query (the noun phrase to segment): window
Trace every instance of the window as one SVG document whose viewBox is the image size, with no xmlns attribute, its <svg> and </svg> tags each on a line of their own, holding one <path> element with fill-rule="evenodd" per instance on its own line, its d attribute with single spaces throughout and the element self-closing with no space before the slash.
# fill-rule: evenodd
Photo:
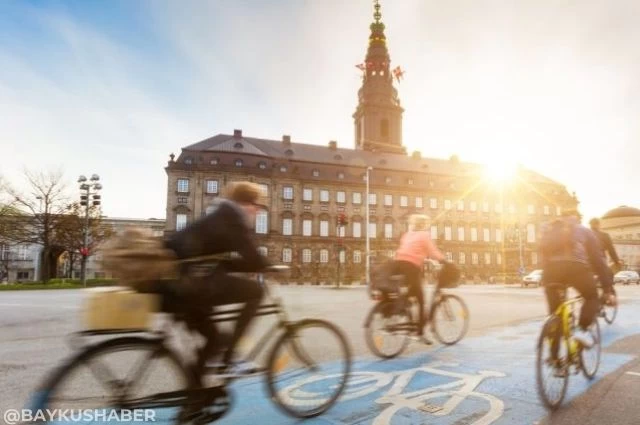
<svg viewBox="0 0 640 425">
<path fill-rule="evenodd" d="M 387 239 L 392 239 L 393 237 L 393 224 L 391 223 L 385 223 L 384 226 L 384 237 Z"/>
<path fill-rule="evenodd" d="M 476 242 L 478 239 L 478 235 L 477 228 L 473 227 L 470 229 L 470 233 L 471 241 Z"/>
<path fill-rule="evenodd" d="M 447 211 L 451 209 L 451 201 L 447 199 L 445 199 L 444 204 L 444 209 L 447 210 Z"/>
<path fill-rule="evenodd" d="M 401 195 L 400 198 L 400 206 L 403 207 L 408 207 L 408 197 L 405 195 Z"/>
<path fill-rule="evenodd" d="M 438 202 L 436 198 L 430 198 L 430 208 L 433 209 L 437 209 L 438 207 Z"/>
<path fill-rule="evenodd" d="M 282 222 L 282 234 L 286 236 L 291 236 L 292 234 L 292 219 L 290 218 L 284 218 Z"/>
<path fill-rule="evenodd" d="M 528 207 L 528 214 L 532 215 L 535 214 L 535 206 L 531 204 L 529 204 Z"/>
<path fill-rule="evenodd" d="M 460 226 L 462 227 L 458 227 L 458 240 L 460 241 L 464 241 L 465 239 L 465 231 L 464 227 Z"/>
<path fill-rule="evenodd" d="M 550 215 L 550 209 L 548 205 L 544 205 L 543 210 L 543 214 L 546 215 Z"/>
<path fill-rule="evenodd" d="M 329 202 L 329 191 L 327 190 L 321 190 L 320 193 L 320 202 Z"/>
<path fill-rule="evenodd" d="M 470 206 L 469 204 L 470 211 L 475 212 L 477 211 L 477 203 L 474 201 L 470 201 Z"/>
<path fill-rule="evenodd" d="M 21 260 L 26 260 L 27 258 L 28 250 L 28 246 L 26 245 L 19 245 L 18 248 L 18 259 Z"/>
<path fill-rule="evenodd" d="M 303 190 L 303 201 L 312 201 L 313 199 L 313 190 L 311 189 L 306 188 L 304 189 Z"/>
<path fill-rule="evenodd" d="M 292 249 L 290 248 L 284 248 L 282 252 L 282 259 L 283 263 L 291 263 L 292 261 Z"/>
<path fill-rule="evenodd" d="M 219 159 L 218 158 L 214 158 L 210 160 L 210 165 L 217 165 L 219 163 Z"/>
<path fill-rule="evenodd" d="M 259 184 L 261 192 L 261 195 L 265 197 L 269 197 L 269 185 L 267 184 L 262 184 L 264 183 L 260 184 Z"/>
<path fill-rule="evenodd" d="M 283 186 L 283 198 L 286 200 L 292 200 L 293 198 L 294 190 L 293 192 L 293 187 L 289 186 L 285 186 L 284 188 Z"/>
<path fill-rule="evenodd" d="M 457 205 L 457 210 L 460 211 L 464 211 L 464 200 L 458 200 Z"/>
<path fill-rule="evenodd" d="M 218 181 L 216 180 L 207 180 L 206 183 L 206 192 L 210 194 L 217 194 L 218 192 Z"/>
<path fill-rule="evenodd" d="M 535 225 L 533 224 L 527 224 L 527 242 L 531 243 L 535 243 L 536 241 L 536 232 Z"/>
<path fill-rule="evenodd" d="M 185 164 L 190 165 L 193 163 L 193 159 L 189 157 L 187 158 L 185 158 L 184 162 Z"/>
<path fill-rule="evenodd" d="M 208 215 L 212 213 L 217 209 L 217 205 L 210 205 L 206 207 L 204 215 Z"/>
<path fill-rule="evenodd" d="M 185 214 L 177 214 L 176 217 L 176 231 L 179 231 L 185 228 L 187 224 L 187 215 Z"/>
<path fill-rule="evenodd" d="M 484 262 L 486 265 L 490 265 L 491 263 L 491 253 L 487 253 L 489 252 L 485 253 L 484 254 Z"/>
<path fill-rule="evenodd" d="M 438 238 L 438 230 L 437 225 L 431 225 L 430 231 L 430 235 L 432 240 L 437 240 Z"/>
<path fill-rule="evenodd" d="M 502 242 L 502 229 L 498 228 L 496 228 L 495 231 L 495 241 L 498 242 Z"/>
<path fill-rule="evenodd" d="M 303 236 L 312 236 L 312 220 L 308 219 L 304 219 L 306 220 L 303 220 Z"/>
<path fill-rule="evenodd" d="M 337 230 L 337 236 L 342 238 L 346 236 L 346 226 L 339 226 Z"/>
<path fill-rule="evenodd" d="M 338 179 L 344 179 L 345 176 L 343 172 L 339 172 L 337 176 L 338 176 Z"/>
<path fill-rule="evenodd" d="M 466 261 L 466 256 L 464 252 L 460 252 L 459 255 L 459 263 L 460 265 L 464 265 Z"/>
<path fill-rule="evenodd" d="M 385 177 L 385 182 L 386 184 L 390 184 L 392 181 L 391 177 Z"/>
<path fill-rule="evenodd" d="M 260 169 L 266 169 L 267 166 L 266 163 L 261 161 L 258 165 Z"/>
<path fill-rule="evenodd" d="M 189 191 L 189 180 L 187 179 L 178 179 L 177 184 L 177 191 L 181 193 L 188 193 Z"/>
<path fill-rule="evenodd" d="M 477 253 L 473 252 L 472 255 L 472 265 L 478 265 L 479 261 L 479 257 Z"/>
<path fill-rule="evenodd" d="M 369 223 L 369 237 L 373 239 L 376 238 L 377 234 L 377 223 Z"/>
<path fill-rule="evenodd" d="M 236 159 L 235 162 L 235 166 L 238 167 L 242 167 L 243 165 L 243 161 L 240 159 Z"/>
<path fill-rule="evenodd" d="M 490 241 L 490 229 L 488 228 L 484 228 L 483 231 L 483 241 L 488 242 Z"/>
<path fill-rule="evenodd" d="M 320 173 L 319 174 L 319 170 L 313 170 L 312 173 L 313 177 L 319 177 Z"/>
<path fill-rule="evenodd" d="M 384 197 L 384 205 L 387 206 L 392 206 L 393 202 L 393 198 L 392 195 L 388 194 L 385 194 Z"/>
<path fill-rule="evenodd" d="M 343 250 L 339 252 L 339 262 L 342 264 L 344 264 L 346 259 L 346 254 L 344 250 Z"/>
<path fill-rule="evenodd" d="M 421 197 L 416 197 L 415 200 L 415 207 L 419 209 L 422 208 L 423 208 L 423 198 Z"/>
<path fill-rule="evenodd" d="M 483 212 L 488 213 L 490 210 L 489 204 L 486 200 L 484 203 L 483 201 Z"/>
<path fill-rule="evenodd" d="M 259 211 L 256 215 L 256 220 L 255 229 L 257 234 L 267 234 L 268 232 L 268 213 L 265 211 Z"/>
<path fill-rule="evenodd" d="M 268 248 L 264 246 L 260 246 L 259 248 L 258 246 L 258 252 L 264 257 L 268 257 Z"/>
<path fill-rule="evenodd" d="M 452 238 L 452 230 L 451 226 L 447 225 L 446 227 L 445 225 L 445 240 L 450 241 Z"/>
<path fill-rule="evenodd" d="M 357 264 L 361 263 L 361 251 L 357 250 L 356 249 L 353 253 L 353 263 Z"/>
<path fill-rule="evenodd" d="M 501 253 L 497 253 L 496 256 L 496 264 L 498 265 L 502 265 L 502 255 Z"/>
<path fill-rule="evenodd" d="M 362 194 L 359 192 L 353 192 L 352 195 L 352 203 L 356 205 L 360 205 L 362 202 Z"/>
<path fill-rule="evenodd" d="M 320 252 L 320 262 L 323 263 L 328 263 L 329 255 L 329 253 L 327 249 L 321 249 Z"/>
<path fill-rule="evenodd" d="M 180 196 L 177 199 L 178 204 L 187 204 L 188 202 L 188 197 Z"/>
<path fill-rule="evenodd" d="M 407 180 L 408 185 L 412 185 L 414 184 L 414 180 L 410 178 Z"/>
<path fill-rule="evenodd" d="M 20 280 L 24 280 L 29 279 L 29 272 L 27 271 L 18 271 L 17 274 L 17 279 Z"/>
<path fill-rule="evenodd" d="M 449 262 L 453 262 L 453 254 L 450 252 L 446 252 L 445 255 L 447 261 Z"/>
<path fill-rule="evenodd" d="M 346 201 L 346 192 L 342 191 L 338 191 L 337 193 L 336 191 L 336 202 L 344 204 Z"/>
<path fill-rule="evenodd" d="M 310 263 L 312 259 L 312 253 L 311 249 L 303 249 L 302 252 L 302 262 L 305 263 Z"/>
<path fill-rule="evenodd" d="M 532 252 L 531 255 L 531 264 L 533 265 L 537 265 L 538 263 L 538 256 L 536 252 Z"/>
<path fill-rule="evenodd" d="M 360 222 L 354 222 L 352 228 L 353 226 L 353 236 L 354 238 L 358 238 L 362 237 L 361 224 Z"/>
<path fill-rule="evenodd" d="M 380 125 L 380 132 L 381 138 L 386 141 L 389 137 L 389 122 L 387 118 L 381 120 Z"/>
<path fill-rule="evenodd" d="M 320 236 L 323 237 L 328 237 L 329 235 L 329 221 L 325 220 L 321 220 L 320 223 Z"/>
<path fill-rule="evenodd" d="M 373 193 L 370 193 L 369 196 L 369 205 L 376 205 L 377 203 L 377 194 Z"/>
</svg>

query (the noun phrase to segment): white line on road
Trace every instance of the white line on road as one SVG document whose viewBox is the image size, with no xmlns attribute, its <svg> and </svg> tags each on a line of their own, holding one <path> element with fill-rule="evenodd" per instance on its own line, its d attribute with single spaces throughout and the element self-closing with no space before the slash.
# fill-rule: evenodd
<svg viewBox="0 0 640 425">
<path fill-rule="evenodd" d="M 5 307 L 25 307 L 48 308 L 57 308 L 61 309 L 76 310 L 80 308 L 73 306 L 69 306 L 50 304 L 35 304 L 15 303 L 0 303 L 0 306 Z"/>
<path fill-rule="evenodd" d="M 626 372 L 626 374 L 636 376 L 640 376 L 640 373 L 636 372 Z"/>
</svg>

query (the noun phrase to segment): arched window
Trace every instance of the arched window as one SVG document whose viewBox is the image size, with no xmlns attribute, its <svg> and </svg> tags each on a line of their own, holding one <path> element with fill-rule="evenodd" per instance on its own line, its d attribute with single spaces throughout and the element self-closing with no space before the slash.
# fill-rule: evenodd
<svg viewBox="0 0 640 425">
<path fill-rule="evenodd" d="M 389 138 L 389 123 L 388 119 L 382 119 L 380 123 L 380 131 L 381 137 L 385 140 Z"/>
</svg>

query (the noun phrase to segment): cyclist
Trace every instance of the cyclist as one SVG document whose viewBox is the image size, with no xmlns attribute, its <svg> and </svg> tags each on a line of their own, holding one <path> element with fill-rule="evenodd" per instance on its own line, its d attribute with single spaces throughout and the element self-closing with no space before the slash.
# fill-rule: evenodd
<svg viewBox="0 0 640 425">
<path fill-rule="evenodd" d="M 425 215 L 414 214 L 409 217 L 409 230 L 402 235 L 394 260 L 391 266 L 391 274 L 396 274 L 403 275 L 409 290 L 408 295 L 412 295 L 416 297 L 419 305 L 419 320 L 417 333 L 416 337 L 426 344 L 432 344 L 431 340 L 424 336 L 425 315 L 424 308 L 424 296 L 422 288 L 422 274 L 425 259 L 430 258 L 441 262 L 445 262 L 445 258 L 432 241 L 428 228 L 429 222 L 429 217 Z"/>
<path fill-rule="evenodd" d="M 606 255 L 609 254 L 611 261 L 613 261 L 615 270 L 620 270 L 621 266 L 621 262 L 613 245 L 610 235 L 600 229 L 600 220 L 597 218 L 592 218 L 589 223 L 592 231 L 595 233 L 600 243 L 601 253 L 606 262 Z M 609 295 L 605 300 L 608 304 L 615 305 L 617 301 L 615 295 L 615 290 L 613 286 L 610 288 L 604 288 Z M 613 270 L 609 269 L 610 273 L 613 274 Z"/>
<path fill-rule="evenodd" d="M 260 187 L 254 183 L 239 182 L 228 185 L 228 199 L 222 200 L 214 211 L 174 234 L 165 244 L 174 251 L 179 259 L 224 253 L 237 252 L 241 258 L 222 261 L 212 268 L 206 269 L 190 267 L 187 263 L 182 272 L 184 287 L 190 288 L 182 293 L 181 306 L 190 327 L 204 336 L 207 341 L 199 354 L 196 366 L 197 376 L 201 377 L 205 363 L 223 344 L 229 336 L 219 335 L 214 324 L 210 322 L 209 315 L 214 305 L 245 303 L 228 344 L 222 361 L 228 367 L 231 363 L 235 346 L 254 316 L 263 296 L 263 290 L 257 281 L 228 274 L 232 272 L 257 272 L 270 265 L 267 259 L 260 254 L 253 241 L 251 231 L 258 209 L 264 207 L 257 204 L 260 194 Z"/>
<path fill-rule="evenodd" d="M 603 284 L 604 289 L 612 286 L 611 276 L 601 254 L 598 241 L 594 233 L 580 224 L 580 213 L 575 209 L 569 209 L 563 212 L 562 217 L 552 223 L 543 232 L 539 246 L 543 269 L 543 280 L 545 284 L 561 284 L 574 287 L 584 299 L 579 318 L 579 329 L 574 332 L 574 339 L 589 349 L 594 343 L 593 338 L 588 330 L 595 319 L 600 307 L 596 285 L 593 274 L 595 272 Z M 562 302 L 558 293 L 555 289 L 545 286 L 545 292 L 550 312 L 553 313 Z"/>
</svg>

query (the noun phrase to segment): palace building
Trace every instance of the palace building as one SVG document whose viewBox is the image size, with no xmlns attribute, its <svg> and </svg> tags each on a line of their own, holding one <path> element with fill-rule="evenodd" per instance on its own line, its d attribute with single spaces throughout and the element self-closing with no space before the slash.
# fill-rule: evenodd
<svg viewBox="0 0 640 425">
<path fill-rule="evenodd" d="M 291 264 L 294 271 L 292 278 L 300 282 L 318 283 L 335 281 L 338 272 L 342 282 L 363 282 L 365 273 L 368 202 L 370 254 L 373 261 L 392 256 L 410 214 L 424 213 L 432 218 L 431 234 L 439 248 L 462 269 L 465 276 L 483 279 L 503 273 L 514 274 L 521 267 L 529 271 L 537 267 L 536 238 L 541 224 L 560 214 L 562 208 L 575 207 L 578 201 L 564 186 L 531 170 L 519 168 L 512 181 L 500 186 L 487 180 L 484 166 L 462 161 L 456 156 L 446 159 L 433 159 L 418 152 L 408 153 L 403 145 L 402 122 L 403 109 L 393 80 L 402 71 L 391 67 L 384 26 L 381 20 L 380 7 L 376 2 L 365 61 L 361 66 L 363 77 L 353 118 L 355 139 L 353 149 L 339 148 L 334 140 L 319 146 L 294 140 L 286 134 L 278 141 L 249 136 L 237 129 L 231 134 L 220 134 L 182 148 L 179 156 L 171 155 L 166 170 L 168 178 L 167 193 L 166 234 L 170 234 L 211 211 L 226 184 L 233 181 L 249 180 L 261 184 L 268 211 L 261 211 L 256 220 L 256 237 L 261 250 L 274 262 Z M 346 217 L 346 223 L 340 226 L 340 216 Z"/>
</svg>

